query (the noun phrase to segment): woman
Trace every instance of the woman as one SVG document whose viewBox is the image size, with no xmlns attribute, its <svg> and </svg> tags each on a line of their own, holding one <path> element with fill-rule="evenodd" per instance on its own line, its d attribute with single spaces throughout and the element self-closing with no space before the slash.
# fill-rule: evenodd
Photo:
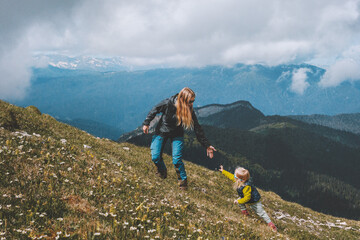
<svg viewBox="0 0 360 240">
<path fill-rule="evenodd" d="M 146 135 L 149 131 L 149 127 L 150 123 L 158 113 L 163 113 L 156 127 L 155 134 L 152 139 L 151 148 L 152 161 L 154 162 L 157 168 L 157 175 L 164 179 L 167 177 L 167 170 L 162 158 L 163 150 L 167 140 L 170 139 L 172 146 L 172 158 L 178 178 L 179 185 L 181 189 L 187 189 L 187 177 L 183 161 L 182 160 L 184 145 L 184 129 L 194 129 L 198 140 L 207 150 L 207 156 L 213 159 L 213 151 L 217 150 L 208 142 L 193 110 L 193 103 L 195 100 L 195 93 L 189 88 L 185 87 L 177 94 L 169 98 L 162 101 L 151 110 L 143 123 L 143 131 Z"/>
</svg>

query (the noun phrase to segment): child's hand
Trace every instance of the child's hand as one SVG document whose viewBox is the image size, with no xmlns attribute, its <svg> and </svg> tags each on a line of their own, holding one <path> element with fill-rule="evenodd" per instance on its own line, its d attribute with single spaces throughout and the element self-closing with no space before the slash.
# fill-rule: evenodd
<svg viewBox="0 0 360 240">
<path fill-rule="evenodd" d="M 222 172 L 223 170 L 223 165 L 220 165 L 219 167 L 219 171 Z"/>
<path fill-rule="evenodd" d="M 238 200 L 236 198 L 234 201 L 234 204 L 238 204 Z"/>
</svg>

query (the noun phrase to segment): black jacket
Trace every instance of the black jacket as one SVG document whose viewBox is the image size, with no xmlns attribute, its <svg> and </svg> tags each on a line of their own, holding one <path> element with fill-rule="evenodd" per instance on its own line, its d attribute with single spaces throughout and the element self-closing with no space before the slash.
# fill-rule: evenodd
<svg viewBox="0 0 360 240">
<path fill-rule="evenodd" d="M 184 130 L 181 125 L 177 126 L 176 108 L 175 104 L 177 99 L 178 94 L 162 101 L 153 108 L 148 114 L 143 124 L 148 126 L 158 113 L 163 113 L 156 127 L 155 132 L 156 135 L 160 135 L 166 137 L 175 137 L 184 136 Z M 210 144 L 206 138 L 193 110 L 192 113 L 192 117 L 194 125 L 194 130 L 197 138 L 200 143 L 206 148 L 210 146 Z"/>
</svg>

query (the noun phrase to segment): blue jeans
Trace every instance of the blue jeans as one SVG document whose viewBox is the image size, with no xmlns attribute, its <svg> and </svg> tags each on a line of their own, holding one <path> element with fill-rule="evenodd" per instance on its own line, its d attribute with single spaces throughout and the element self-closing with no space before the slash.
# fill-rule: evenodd
<svg viewBox="0 0 360 240">
<path fill-rule="evenodd" d="M 174 166 L 176 170 L 179 174 L 178 178 L 180 179 L 178 180 L 183 180 L 187 179 L 187 177 L 184 164 L 182 160 L 183 155 L 184 143 L 184 137 L 175 137 L 173 138 L 165 137 L 158 135 L 154 135 L 152 138 L 152 142 L 150 148 L 151 150 L 152 160 L 158 168 L 159 171 L 167 171 L 166 167 L 163 160 L 162 155 L 164 148 L 165 145 L 168 139 L 170 139 L 172 146 L 172 158 Z"/>
</svg>

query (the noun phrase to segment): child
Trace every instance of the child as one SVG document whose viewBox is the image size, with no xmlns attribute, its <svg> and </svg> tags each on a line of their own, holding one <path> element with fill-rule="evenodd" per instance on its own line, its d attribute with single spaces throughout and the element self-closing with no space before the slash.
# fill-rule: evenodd
<svg viewBox="0 0 360 240">
<path fill-rule="evenodd" d="M 247 204 L 255 211 L 257 215 L 263 218 L 268 225 L 275 231 L 277 231 L 276 226 L 271 221 L 268 215 L 263 208 L 260 199 L 261 197 L 255 186 L 253 186 L 249 180 L 250 179 L 250 175 L 248 170 L 241 167 L 238 167 L 233 174 L 224 170 L 221 164 L 219 171 L 221 172 L 228 178 L 234 182 L 234 187 L 237 191 L 240 197 L 238 199 L 234 200 L 234 204 L 239 204 L 242 211 L 242 214 L 247 215 L 249 214 L 246 208 L 245 204 Z"/>
</svg>

